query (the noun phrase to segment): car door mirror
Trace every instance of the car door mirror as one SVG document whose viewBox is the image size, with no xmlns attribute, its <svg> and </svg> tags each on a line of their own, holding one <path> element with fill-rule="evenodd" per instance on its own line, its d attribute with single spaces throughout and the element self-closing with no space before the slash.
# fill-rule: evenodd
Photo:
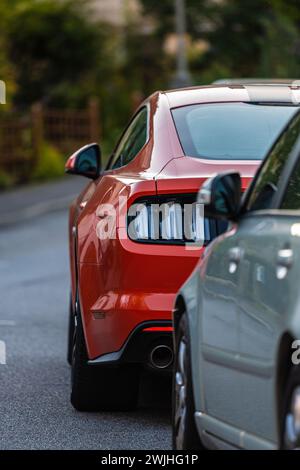
<svg viewBox="0 0 300 470">
<path fill-rule="evenodd" d="M 198 203 L 205 205 L 205 215 L 208 217 L 231 220 L 236 218 L 240 208 L 242 190 L 241 189 L 241 178 L 239 173 L 222 173 L 205 181 L 198 193 Z"/>
<path fill-rule="evenodd" d="M 68 158 L 65 167 L 65 172 L 71 174 L 75 174 L 85 176 L 89 178 L 94 179 L 98 178 L 101 172 L 101 151 L 99 146 L 96 142 L 85 146 L 81 148 Z"/>
</svg>

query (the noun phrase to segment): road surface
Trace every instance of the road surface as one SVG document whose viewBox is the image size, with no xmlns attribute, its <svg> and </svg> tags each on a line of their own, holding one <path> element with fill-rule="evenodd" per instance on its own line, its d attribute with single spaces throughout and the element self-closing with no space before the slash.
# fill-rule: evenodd
<svg viewBox="0 0 300 470">
<path fill-rule="evenodd" d="M 0 417 L 0 449 L 170 449 L 171 443 L 170 420 L 170 387 L 168 382 L 160 379 L 152 380 L 150 386 L 144 386 L 148 391 L 148 395 L 136 412 L 126 413 L 80 413 L 75 411 L 69 403 L 70 373 L 66 360 L 67 308 L 69 284 L 69 271 L 67 247 L 67 211 L 59 211 L 28 220 L 22 224 L 0 229 Z M 6 365 L 2 364 L 3 360 L 3 341 L 6 347 Z"/>
</svg>

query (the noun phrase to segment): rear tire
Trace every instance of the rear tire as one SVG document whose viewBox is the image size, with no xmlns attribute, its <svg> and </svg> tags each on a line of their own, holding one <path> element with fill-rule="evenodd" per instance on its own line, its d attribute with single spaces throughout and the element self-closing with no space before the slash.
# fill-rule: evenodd
<svg viewBox="0 0 300 470">
<path fill-rule="evenodd" d="M 199 436 L 194 417 L 195 409 L 192 382 L 191 365 L 190 344 L 189 334 L 186 315 L 182 315 L 176 333 L 175 341 L 176 345 L 175 350 L 175 355 L 173 381 L 172 419 L 172 424 L 173 450 L 204 450 L 205 448 L 202 443 Z"/>
<path fill-rule="evenodd" d="M 300 450 L 300 367 L 292 367 L 288 380 L 284 400 L 284 410 L 282 431 L 282 441 L 281 445 L 283 449 L 290 450 Z"/>
<path fill-rule="evenodd" d="M 138 400 L 139 382 L 139 369 L 133 365 L 123 365 L 114 367 L 106 366 L 94 366 L 88 365 L 88 358 L 83 329 L 80 314 L 75 317 L 74 340 L 73 339 L 72 357 L 71 388 L 71 402 L 74 408 L 79 411 L 123 411 L 132 410 L 136 408 Z"/>
<path fill-rule="evenodd" d="M 72 353 L 74 337 L 74 316 L 71 297 L 70 295 L 69 310 L 68 330 L 68 334 L 67 353 L 67 361 L 70 366 L 72 363 Z"/>
</svg>

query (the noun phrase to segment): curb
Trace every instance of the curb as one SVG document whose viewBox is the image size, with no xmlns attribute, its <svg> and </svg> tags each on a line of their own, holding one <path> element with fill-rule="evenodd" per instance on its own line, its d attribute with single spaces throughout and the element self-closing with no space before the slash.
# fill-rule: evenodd
<svg viewBox="0 0 300 470">
<path fill-rule="evenodd" d="M 35 204 L 22 210 L 14 211 L 7 214 L 0 215 L 0 227 L 6 227 L 17 224 L 48 213 L 62 210 L 68 208 L 71 203 L 78 195 L 78 193 L 74 193 L 76 194 L 66 196 L 61 198 L 45 202 Z"/>
</svg>

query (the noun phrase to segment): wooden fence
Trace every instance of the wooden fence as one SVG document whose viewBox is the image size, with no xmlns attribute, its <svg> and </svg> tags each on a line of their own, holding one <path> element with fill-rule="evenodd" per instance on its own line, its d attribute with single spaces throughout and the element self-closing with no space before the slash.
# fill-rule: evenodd
<svg viewBox="0 0 300 470">
<path fill-rule="evenodd" d="M 87 143 L 99 140 L 100 134 L 99 104 L 97 99 L 91 99 L 88 104 L 87 108 L 83 110 L 71 110 L 49 109 L 44 107 L 39 103 L 32 106 L 30 115 L 22 116 L 18 114 L 6 115 L 0 116 L 0 169 L 8 172 L 18 180 L 22 179 L 26 180 L 29 175 L 33 165 L 40 153 L 42 144 L 46 142 L 56 147 L 67 156 L 73 152 L 79 147 Z"/>
</svg>

